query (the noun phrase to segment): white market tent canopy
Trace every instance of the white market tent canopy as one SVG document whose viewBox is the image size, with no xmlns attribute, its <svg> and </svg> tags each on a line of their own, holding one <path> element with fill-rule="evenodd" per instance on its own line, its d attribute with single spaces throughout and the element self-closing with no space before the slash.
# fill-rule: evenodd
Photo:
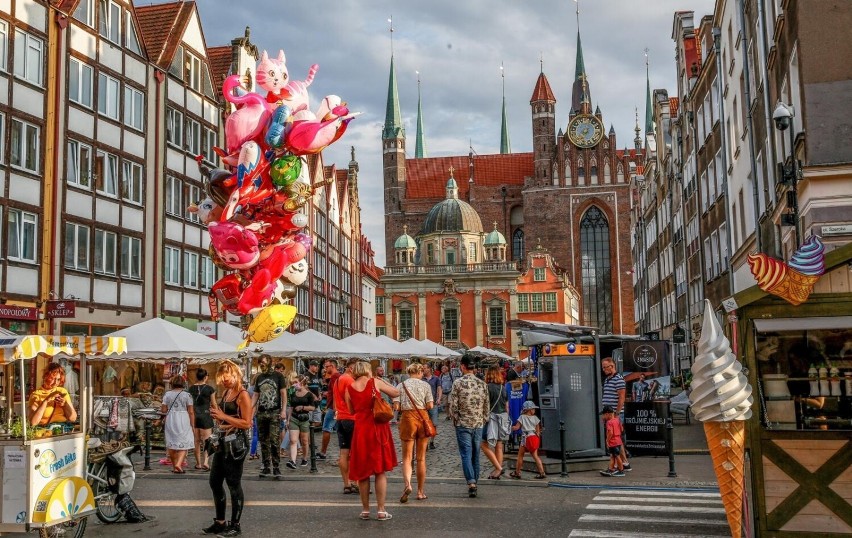
<svg viewBox="0 0 852 538">
<path fill-rule="evenodd" d="M 456 358 L 461 357 L 461 354 L 451 349 L 427 339 L 421 341 L 412 338 L 401 343 L 408 348 L 411 355 L 419 356 L 424 358 L 443 359 Z"/>
<path fill-rule="evenodd" d="M 404 342 L 400 342 L 385 335 L 380 335 L 374 339 L 382 344 L 381 345 L 387 349 L 396 356 L 395 358 L 407 359 L 416 354 L 412 352 L 409 346 L 406 346 Z"/>
<path fill-rule="evenodd" d="M 294 347 L 297 351 L 294 355 L 302 357 L 345 357 L 360 356 L 358 350 L 344 341 L 336 339 L 312 329 L 293 334 L 283 343 L 290 347 Z M 265 345 L 271 348 L 276 342 L 285 337 L 281 337 L 272 341 Z"/>
<path fill-rule="evenodd" d="M 468 350 L 471 352 L 476 353 L 490 357 L 498 358 L 504 360 L 515 360 L 514 358 L 508 355 L 497 350 L 486 348 L 482 346 L 476 346 Z"/>
<path fill-rule="evenodd" d="M 286 332 L 270 342 L 260 343 L 251 341 L 244 351 L 260 353 L 264 352 L 276 357 L 293 357 L 298 355 L 298 350 L 293 346 L 288 343 L 294 336 L 292 333 Z M 244 333 L 237 327 L 228 323 L 219 321 L 215 327 L 217 340 L 235 349 L 244 342 Z"/>
<path fill-rule="evenodd" d="M 159 318 L 154 318 L 110 334 L 109 337 L 125 337 L 127 342 L 127 351 L 120 360 L 188 360 L 194 363 L 200 363 L 238 358 L 240 354 L 234 347 L 195 332 L 178 325 Z"/>
<path fill-rule="evenodd" d="M 411 353 L 401 354 L 398 346 L 390 344 L 381 338 L 371 337 L 361 333 L 355 333 L 341 340 L 357 352 L 357 356 L 361 356 L 367 358 L 407 358 Z"/>
<path fill-rule="evenodd" d="M 84 353 L 89 359 L 98 357 L 119 358 L 114 356 L 125 353 L 127 343 L 124 338 L 110 337 L 64 336 L 13 335 L 9 336 L 0 336 L 0 359 L 5 363 L 23 359 L 31 359 L 41 354 L 48 356 L 72 357 Z"/>
</svg>

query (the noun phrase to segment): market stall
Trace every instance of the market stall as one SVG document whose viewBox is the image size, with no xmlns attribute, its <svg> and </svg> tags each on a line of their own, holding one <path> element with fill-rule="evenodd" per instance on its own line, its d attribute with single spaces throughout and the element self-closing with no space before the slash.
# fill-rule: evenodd
<svg viewBox="0 0 852 538">
<path fill-rule="evenodd" d="M 749 381 L 756 389 L 754 419 L 748 422 L 747 445 L 751 451 L 752 495 L 756 522 L 755 535 L 784 537 L 815 536 L 836 536 L 852 534 L 852 297 L 849 265 L 852 261 L 852 244 L 848 244 L 825 255 L 825 273 L 816 284 L 814 292 L 797 306 L 775 295 L 770 295 L 755 286 L 734 295 L 742 360 L 748 371 Z"/>
<path fill-rule="evenodd" d="M 52 336 L 21 336 L 17 337 L 0 337 L 0 367 L 3 375 L 0 379 L 0 414 L 2 418 L 0 444 L 3 459 L 0 504 L 0 535 L 37 529 L 43 537 L 58 534 L 82 536 L 86 526 L 86 517 L 95 511 L 94 498 L 86 476 L 86 439 L 88 420 L 87 412 L 91 389 L 86 379 L 87 358 L 119 355 L 126 350 L 124 338 Z M 56 357 L 79 360 L 79 408 L 74 410 L 69 393 L 61 385 L 61 373 L 49 363 Z M 30 402 L 36 406 L 36 412 L 31 411 Z"/>
</svg>

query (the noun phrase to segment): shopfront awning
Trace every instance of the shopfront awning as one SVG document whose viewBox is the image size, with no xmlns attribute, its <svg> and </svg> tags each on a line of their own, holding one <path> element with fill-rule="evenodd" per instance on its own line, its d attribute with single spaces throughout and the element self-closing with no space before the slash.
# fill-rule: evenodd
<svg viewBox="0 0 852 538">
<path fill-rule="evenodd" d="M 124 354 L 127 350 L 127 344 L 125 338 L 115 337 L 57 336 L 48 336 L 28 335 L 8 338 L 0 337 L 0 357 L 4 364 L 15 360 L 35 358 L 40 353 L 51 357 L 59 355 L 64 356 L 74 356 L 82 353 L 88 356 L 106 356 Z"/>
<path fill-rule="evenodd" d="M 756 329 L 758 333 L 792 331 L 823 330 L 852 329 L 852 316 L 836 316 L 832 317 L 812 317 L 790 318 L 757 319 L 753 320 Z"/>
</svg>

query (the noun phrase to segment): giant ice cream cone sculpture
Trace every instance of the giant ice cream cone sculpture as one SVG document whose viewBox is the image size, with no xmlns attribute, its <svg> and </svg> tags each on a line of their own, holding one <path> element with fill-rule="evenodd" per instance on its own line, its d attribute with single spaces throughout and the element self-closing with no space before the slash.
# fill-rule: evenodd
<svg viewBox="0 0 852 538">
<path fill-rule="evenodd" d="M 788 264 L 772 258 L 763 253 L 748 256 L 748 262 L 759 287 L 768 293 L 781 297 L 796 306 L 806 301 L 810 295 L 816 282 L 825 271 L 824 257 L 825 249 L 818 236 L 811 236 L 793 255 Z"/>
<path fill-rule="evenodd" d="M 751 417 L 752 389 L 742 371 L 742 366 L 731 351 L 730 344 L 716 318 L 709 301 L 705 301 L 704 317 L 701 337 L 698 342 L 696 359 L 692 368 L 693 378 L 690 396 L 693 411 L 697 419 L 703 423 L 732 537 L 737 538 L 741 537 L 742 511 L 742 500 L 744 488 L 744 465 L 745 421 Z"/>
</svg>

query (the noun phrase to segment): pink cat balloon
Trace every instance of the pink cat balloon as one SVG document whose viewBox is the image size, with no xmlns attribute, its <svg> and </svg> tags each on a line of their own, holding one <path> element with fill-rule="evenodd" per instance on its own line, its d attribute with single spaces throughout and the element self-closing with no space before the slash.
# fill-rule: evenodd
<svg viewBox="0 0 852 538">
<path fill-rule="evenodd" d="M 231 222 L 210 222 L 208 226 L 211 242 L 222 263 L 232 269 L 248 269 L 256 265 L 260 257 L 259 241 L 256 235 L 239 224 Z"/>
</svg>

